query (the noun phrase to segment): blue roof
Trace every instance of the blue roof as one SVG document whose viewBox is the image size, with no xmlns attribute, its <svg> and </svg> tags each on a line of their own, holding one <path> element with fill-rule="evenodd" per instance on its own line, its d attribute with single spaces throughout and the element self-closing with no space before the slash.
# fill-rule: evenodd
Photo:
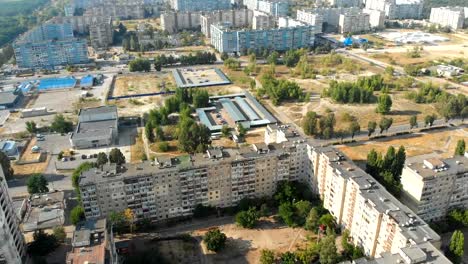
<svg viewBox="0 0 468 264">
<path fill-rule="evenodd" d="M 257 114 L 250 106 L 245 100 L 244 98 L 239 97 L 235 97 L 235 101 L 243 111 L 249 118 L 251 121 L 261 119 Z"/>
<path fill-rule="evenodd" d="M 343 41 L 344 45 L 349 46 L 353 44 L 353 42 L 352 38 L 349 37 L 347 38 Z"/>
<path fill-rule="evenodd" d="M 70 77 L 53 78 L 41 79 L 39 85 L 38 90 L 54 89 L 67 88 L 73 88 L 75 85 L 77 81 L 76 80 L 73 76 L 68 76 Z"/>
<path fill-rule="evenodd" d="M 248 120 L 245 117 L 233 103 L 231 100 L 227 99 L 221 99 L 220 101 L 223 107 L 224 108 L 225 108 L 230 116 L 233 120 L 235 122 L 244 121 Z"/>
<path fill-rule="evenodd" d="M 94 78 L 93 76 L 89 75 L 82 77 L 80 81 L 80 84 L 81 86 L 86 85 L 92 86 Z"/>
</svg>

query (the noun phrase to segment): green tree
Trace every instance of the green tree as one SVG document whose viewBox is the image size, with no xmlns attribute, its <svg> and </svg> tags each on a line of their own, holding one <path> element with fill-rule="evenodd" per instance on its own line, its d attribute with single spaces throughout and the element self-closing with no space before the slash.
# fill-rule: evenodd
<svg viewBox="0 0 468 264">
<path fill-rule="evenodd" d="M 26 124 L 26 129 L 29 133 L 33 134 L 37 132 L 37 126 L 35 122 L 33 121 L 27 121 Z"/>
<path fill-rule="evenodd" d="M 163 129 L 162 130 L 161 126 L 156 126 L 154 130 L 154 140 L 157 141 L 164 141 L 165 139 L 165 137 Z"/>
<path fill-rule="evenodd" d="M 308 201 L 303 200 L 299 201 L 294 204 L 295 210 L 295 214 L 297 219 L 296 221 L 299 225 L 303 225 L 305 223 L 306 219 L 311 211 L 312 205 L 309 201 Z"/>
<path fill-rule="evenodd" d="M 99 168 L 100 167 L 108 163 L 108 158 L 106 154 L 107 153 L 101 152 L 99 152 L 97 156 L 96 164 Z"/>
<path fill-rule="evenodd" d="M 225 125 L 223 125 L 221 129 L 221 133 L 223 137 L 229 137 L 230 133 L 230 129 L 229 126 Z"/>
<path fill-rule="evenodd" d="M 377 125 L 378 124 L 374 121 L 369 121 L 368 124 L 368 137 L 369 137 L 375 132 Z"/>
<path fill-rule="evenodd" d="M 243 123 L 239 123 L 237 127 L 238 133 L 240 137 L 245 137 L 245 136 L 247 132 L 246 128 L 241 124 Z"/>
<path fill-rule="evenodd" d="M 204 237 L 203 240 L 206 245 L 208 250 L 216 252 L 220 251 L 225 245 L 225 243 L 227 239 L 226 235 L 223 233 L 218 229 L 214 229 L 207 232 Z"/>
<path fill-rule="evenodd" d="M 320 241 L 319 250 L 319 259 L 321 264 L 334 264 L 338 263 L 339 259 L 339 257 L 335 243 L 335 238 L 333 235 L 329 235 L 325 237 Z"/>
<path fill-rule="evenodd" d="M 155 142 L 155 138 L 153 130 L 154 128 L 152 124 L 152 122 L 147 122 L 145 125 L 145 134 L 149 142 L 151 143 Z"/>
<path fill-rule="evenodd" d="M 462 263 L 462 259 L 464 254 L 464 236 L 463 234 L 460 230 L 456 230 L 452 235 L 449 246 L 449 250 L 447 255 L 450 260 L 455 264 Z"/>
<path fill-rule="evenodd" d="M 284 63 L 287 67 L 293 67 L 299 62 L 301 54 L 300 50 L 288 50 L 285 54 L 283 59 Z"/>
<path fill-rule="evenodd" d="M 306 219 L 305 225 L 305 229 L 315 232 L 317 232 L 318 227 L 319 225 L 318 223 L 320 218 L 319 213 L 316 207 L 315 207 L 311 209 Z"/>
<path fill-rule="evenodd" d="M 151 69 L 151 64 L 149 60 L 140 58 L 137 58 L 129 63 L 129 71 L 132 72 L 149 72 Z"/>
<path fill-rule="evenodd" d="M 416 115 L 412 115 L 410 118 L 409 122 L 410 126 L 410 130 L 411 129 L 415 127 L 418 127 L 417 117 Z"/>
<path fill-rule="evenodd" d="M 240 61 L 237 60 L 233 58 L 229 58 L 225 60 L 224 61 L 223 63 L 225 67 L 231 70 L 235 70 L 236 71 L 240 69 Z"/>
<path fill-rule="evenodd" d="M 393 119 L 391 118 L 382 117 L 382 118 L 379 123 L 380 133 L 381 135 L 384 131 L 388 131 L 388 130 L 391 126 L 393 122 Z"/>
<path fill-rule="evenodd" d="M 78 205 L 71 210 L 70 215 L 70 220 L 73 225 L 76 225 L 81 221 L 85 220 L 85 215 L 83 207 Z"/>
<path fill-rule="evenodd" d="M 54 236 L 56 237 L 59 242 L 65 242 L 66 237 L 66 233 L 64 227 L 62 226 L 58 226 L 54 228 L 53 231 Z"/>
<path fill-rule="evenodd" d="M 257 224 L 259 217 L 259 215 L 254 206 L 245 211 L 242 211 L 236 214 L 236 223 L 240 226 L 244 228 L 249 228 L 249 229 L 253 228 Z"/>
<path fill-rule="evenodd" d="M 61 114 L 59 114 L 55 116 L 53 121 L 51 125 L 51 128 L 52 130 L 62 134 L 67 133 L 73 131 L 73 123 L 69 121 L 66 121 L 64 116 Z"/>
<path fill-rule="evenodd" d="M 425 126 L 429 125 L 429 127 L 433 127 L 432 126 L 436 118 L 437 117 L 433 114 L 431 115 L 426 115 L 425 118 Z"/>
<path fill-rule="evenodd" d="M 458 155 L 463 156 L 465 152 L 465 143 L 464 139 L 461 139 L 457 141 L 457 144 L 454 155 Z"/>
<path fill-rule="evenodd" d="M 268 57 L 267 59 L 267 63 L 269 64 L 273 64 L 277 65 L 278 64 L 279 54 L 277 51 L 273 51 Z"/>
<path fill-rule="evenodd" d="M 59 245 L 57 238 L 53 235 L 45 233 L 43 230 L 38 230 L 34 232 L 33 237 L 33 242 L 31 242 L 28 246 L 28 252 L 30 255 L 37 256 L 45 256 L 54 251 Z"/>
<path fill-rule="evenodd" d="M 308 135 L 315 135 L 317 132 L 317 122 L 318 118 L 316 113 L 312 111 L 308 111 L 302 122 L 302 126 L 305 134 Z"/>
<path fill-rule="evenodd" d="M 164 141 L 163 142 L 159 142 L 157 146 L 158 150 L 161 152 L 165 152 L 169 151 L 170 147 L 168 143 L 169 142 Z"/>
<path fill-rule="evenodd" d="M 281 217 L 285 224 L 286 224 L 291 227 L 297 226 L 294 218 L 295 214 L 294 213 L 294 208 L 289 202 L 285 202 L 285 203 L 280 204 L 278 211 L 279 216 Z"/>
<path fill-rule="evenodd" d="M 109 161 L 112 163 L 116 163 L 114 164 L 120 165 L 124 164 L 126 160 L 125 157 L 121 151 L 117 148 L 114 148 L 110 151 L 109 156 Z"/>
<path fill-rule="evenodd" d="M 375 112 L 383 114 L 387 114 L 390 112 L 392 104 L 392 100 L 389 94 L 383 93 L 378 98 L 378 105 Z"/>
<path fill-rule="evenodd" d="M 1 151 L 0 152 L 0 162 L 1 168 L 6 179 L 10 179 L 13 177 L 14 173 L 14 171 L 12 167 L 11 166 L 11 162 L 9 158 L 6 154 Z"/>
<path fill-rule="evenodd" d="M 352 139 L 354 138 L 355 134 L 356 133 L 360 132 L 360 128 L 361 130 L 359 123 L 357 121 L 353 121 L 350 123 L 349 132 L 351 133 Z"/>
<path fill-rule="evenodd" d="M 193 97 L 193 104 L 195 108 L 200 108 L 205 107 L 209 105 L 209 95 L 207 91 L 208 90 L 199 89 L 201 90 L 197 90 Z"/>
<path fill-rule="evenodd" d="M 334 219 L 332 215 L 328 213 L 323 215 L 319 218 L 319 219 L 318 223 L 327 227 L 328 228 L 334 229 L 335 225 L 334 223 Z"/>
<path fill-rule="evenodd" d="M 93 166 L 94 165 L 90 162 L 85 162 L 81 164 L 76 168 L 75 169 L 72 174 L 72 185 L 75 189 L 75 190 L 77 194 L 79 198 L 80 196 L 79 183 L 79 179 L 83 171 L 84 172 L 90 170 Z"/>
<path fill-rule="evenodd" d="M 272 264 L 276 263 L 275 253 L 271 250 L 267 249 L 263 249 L 261 250 L 260 263 L 263 264 Z"/>
<path fill-rule="evenodd" d="M 289 251 L 282 253 L 280 256 L 280 260 L 282 264 L 295 264 L 296 262 L 296 257 L 294 253 Z"/>
<path fill-rule="evenodd" d="M 47 193 L 49 190 L 47 186 L 48 186 L 48 183 L 45 177 L 41 174 L 36 174 L 28 178 L 27 183 L 27 189 L 29 194 L 43 193 Z"/>
</svg>

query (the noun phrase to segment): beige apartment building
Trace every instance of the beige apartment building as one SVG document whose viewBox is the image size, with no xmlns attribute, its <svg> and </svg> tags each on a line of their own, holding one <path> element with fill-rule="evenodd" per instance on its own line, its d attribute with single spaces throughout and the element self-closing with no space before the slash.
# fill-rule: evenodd
<svg viewBox="0 0 468 264">
<path fill-rule="evenodd" d="M 353 241 L 357 245 L 362 246 L 366 254 L 371 257 L 396 259 L 405 258 L 412 254 L 415 259 L 422 259 L 429 255 L 422 256 L 418 249 L 430 248 L 422 252 L 437 251 L 440 245 L 440 238 L 423 220 L 384 189 L 378 182 L 348 159 L 339 151 L 331 147 L 316 147 L 299 136 L 289 125 L 268 125 L 265 132 L 265 143 L 242 147 L 238 149 L 211 149 L 202 154 L 188 155 L 175 158 L 157 158 L 154 163 L 128 164 L 121 167 L 106 166 L 102 169 L 93 169 L 82 174 L 79 184 L 86 217 L 90 219 L 105 217 L 113 211 L 121 211 L 130 207 L 138 219 L 148 218 L 155 220 L 163 220 L 178 217 L 190 216 L 197 203 L 222 208 L 236 205 L 243 197 L 262 197 L 274 195 L 278 181 L 301 181 L 307 183 L 313 192 L 319 195 L 323 201 L 323 205 L 334 217 L 338 225 L 349 230 Z M 445 263 L 443 256 L 438 259 Z"/>
<path fill-rule="evenodd" d="M 402 171 L 401 181 L 403 188 L 403 198 L 406 204 L 425 221 L 441 220 L 445 217 L 449 210 L 456 208 L 468 208 L 468 158 L 464 156 L 458 156 L 446 159 L 434 158 L 429 158 L 407 163 Z"/>
</svg>

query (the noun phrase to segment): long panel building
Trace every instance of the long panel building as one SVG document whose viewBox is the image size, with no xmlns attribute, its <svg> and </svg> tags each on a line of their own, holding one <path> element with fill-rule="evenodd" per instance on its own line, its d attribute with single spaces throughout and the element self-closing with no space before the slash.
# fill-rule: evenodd
<svg viewBox="0 0 468 264">
<path fill-rule="evenodd" d="M 272 16 L 279 17 L 283 17 L 288 15 L 289 9 L 289 2 L 284 0 L 243 0 L 243 5 L 247 7 L 248 9 L 262 12 Z"/>
<path fill-rule="evenodd" d="M 387 18 L 392 20 L 399 19 L 421 19 L 423 14 L 423 0 L 367 0 L 365 7 L 367 9 L 376 10 L 384 12 Z"/>
<path fill-rule="evenodd" d="M 169 2 L 171 6 L 171 8 L 177 11 L 208 11 L 221 10 L 230 9 L 231 7 L 231 1 L 229 0 L 170 0 Z"/>
<path fill-rule="evenodd" d="M 443 27 L 448 27 L 454 30 L 462 29 L 464 25 L 465 15 L 465 7 L 439 7 L 437 8 L 432 8 L 429 21 L 432 23 L 439 25 Z"/>
<path fill-rule="evenodd" d="M 112 25 L 113 21 L 111 16 L 68 16 L 64 17 L 55 17 L 52 21 L 55 23 L 64 23 L 71 24 L 73 31 L 82 34 L 89 34 L 90 41 L 92 48 L 105 48 L 112 44 L 113 40 L 113 30 Z"/>
<path fill-rule="evenodd" d="M 265 143 L 242 147 L 238 149 L 210 149 L 206 153 L 169 158 L 157 157 L 154 163 L 130 164 L 119 167 L 112 165 L 99 169 L 92 169 L 82 174 L 79 181 L 86 217 L 90 219 L 104 217 L 115 211 L 120 211 L 131 208 L 137 219 L 149 218 L 156 221 L 179 217 L 190 216 L 196 204 L 226 207 L 235 205 L 244 197 L 260 197 L 272 195 L 279 181 L 301 181 L 309 185 L 312 191 L 319 195 L 323 201 L 323 205 L 333 216 L 338 225 L 349 230 L 353 243 L 362 247 L 367 255 L 379 261 L 404 259 L 406 263 L 449 263 L 439 250 L 441 238 L 418 216 L 394 197 L 380 184 L 337 150 L 330 147 L 315 147 L 300 137 L 289 126 L 268 125 L 265 134 Z"/>
<path fill-rule="evenodd" d="M 200 20 L 201 26 L 201 30 L 206 37 L 211 37 L 211 25 L 216 24 L 221 22 L 225 22 L 229 23 L 234 27 L 250 27 L 252 24 L 253 15 L 253 11 L 249 9 L 235 9 L 231 10 L 221 10 L 208 13 L 201 15 Z"/>
<path fill-rule="evenodd" d="M 75 38 L 73 34 L 73 29 L 71 23 L 46 23 L 26 33 L 15 41 L 13 46 L 17 63 L 20 68 L 52 68 L 59 65 L 70 65 L 84 63 L 88 62 L 87 44 L 86 40 Z"/>
</svg>

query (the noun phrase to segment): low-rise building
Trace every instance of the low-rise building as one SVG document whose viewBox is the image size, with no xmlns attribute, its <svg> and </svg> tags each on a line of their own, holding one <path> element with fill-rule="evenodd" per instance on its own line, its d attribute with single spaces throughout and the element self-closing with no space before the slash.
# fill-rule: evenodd
<svg viewBox="0 0 468 264">
<path fill-rule="evenodd" d="M 97 220 L 90 220 L 79 223 L 73 233 L 72 244 L 72 248 L 71 252 L 68 252 L 66 258 L 67 264 L 84 263 L 102 264 L 109 263 L 113 264 L 117 262 L 110 261 L 111 255 L 109 251 L 110 247 L 108 245 L 109 241 L 108 234 L 106 230 L 106 219 L 101 219 Z"/>
<path fill-rule="evenodd" d="M 454 30 L 462 29 L 464 27 L 465 15 L 465 7 L 439 7 L 437 8 L 431 8 L 431 11 L 429 21 L 442 27 L 448 27 Z"/>
<path fill-rule="evenodd" d="M 449 210 L 456 208 L 468 208 L 468 177 L 468 157 L 460 156 L 446 159 L 434 158 L 429 158 L 408 163 L 404 167 L 401 178 L 401 182 L 403 189 L 403 197 L 406 204 L 423 219 L 427 221 L 434 221 L 444 219 Z"/>
<path fill-rule="evenodd" d="M 64 199 L 64 193 L 65 192 L 61 191 L 47 193 L 35 194 L 30 196 L 26 203 L 27 207 L 26 213 L 24 217 L 22 226 L 24 232 L 29 232 L 46 229 L 51 229 L 58 226 L 63 226 L 65 219 L 64 211 L 66 208 L 66 203 Z"/>
<path fill-rule="evenodd" d="M 451 65 L 438 65 L 435 67 L 435 71 L 436 71 L 438 76 L 450 78 L 450 77 L 457 76 L 464 73 L 464 69 L 462 68 Z"/>
<path fill-rule="evenodd" d="M 1 140 L 0 143 L 0 151 L 4 153 L 6 156 L 11 157 L 16 157 L 19 155 L 18 146 L 17 142 L 10 140 Z"/>
<path fill-rule="evenodd" d="M 23 97 L 23 95 L 20 89 L 14 89 L 16 90 L 0 92 L 0 109 L 11 109 L 17 107 L 19 103 L 20 103 Z"/>
<path fill-rule="evenodd" d="M 102 107 L 81 109 L 78 118 L 78 124 L 74 132 L 70 136 L 70 141 L 73 148 L 87 148 L 112 145 L 114 141 L 118 138 L 118 121 L 117 108 L 114 106 L 100 106 Z"/>
</svg>

